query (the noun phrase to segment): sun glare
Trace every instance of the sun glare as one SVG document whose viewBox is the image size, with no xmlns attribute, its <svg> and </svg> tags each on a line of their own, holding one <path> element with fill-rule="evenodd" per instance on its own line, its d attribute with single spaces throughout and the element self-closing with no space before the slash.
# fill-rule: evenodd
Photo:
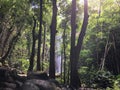
<svg viewBox="0 0 120 90">
<path fill-rule="evenodd" d="M 84 0 L 80 0 L 79 2 L 80 4 L 84 4 Z"/>
</svg>

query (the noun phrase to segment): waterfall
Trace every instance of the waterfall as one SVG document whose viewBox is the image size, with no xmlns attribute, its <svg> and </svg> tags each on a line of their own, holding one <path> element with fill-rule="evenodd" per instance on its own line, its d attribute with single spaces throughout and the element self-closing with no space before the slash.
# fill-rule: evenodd
<svg viewBox="0 0 120 90">
<path fill-rule="evenodd" d="M 61 56 L 62 58 L 61 53 L 61 48 L 62 38 L 59 34 L 59 36 L 56 36 L 56 40 L 55 53 L 55 72 L 56 74 L 60 74 L 61 72 Z"/>
</svg>

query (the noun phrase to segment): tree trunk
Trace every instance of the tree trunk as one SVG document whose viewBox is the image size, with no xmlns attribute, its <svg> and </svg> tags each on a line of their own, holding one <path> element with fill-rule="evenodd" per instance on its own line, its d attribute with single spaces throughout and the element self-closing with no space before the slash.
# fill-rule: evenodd
<svg viewBox="0 0 120 90">
<path fill-rule="evenodd" d="M 78 51 L 78 53 L 76 54 L 80 54 L 81 49 L 83 41 L 87 27 L 88 23 L 88 16 L 89 18 L 88 13 L 88 1 L 86 0 L 84 0 L 84 18 L 82 26 L 81 31 L 79 35 L 79 36 L 76 47 L 76 51 Z M 79 55 L 76 56 L 78 56 L 79 59 Z"/>
<path fill-rule="evenodd" d="M 40 17 L 39 22 L 40 22 L 39 26 L 39 30 L 38 41 L 38 46 L 37 59 L 37 70 L 40 71 L 41 69 L 40 54 L 41 56 L 41 41 L 42 29 L 42 6 L 43 0 L 40 0 Z"/>
<path fill-rule="evenodd" d="M 66 67 L 67 67 L 66 64 L 66 42 L 65 44 L 66 36 L 66 23 L 65 21 L 65 25 L 63 33 L 63 50 L 64 62 L 64 84 L 66 84 L 66 70 L 67 72 Z M 61 73 L 62 73 L 62 72 L 61 71 Z"/>
<path fill-rule="evenodd" d="M 45 50 L 46 38 L 46 23 L 44 23 L 44 34 L 43 41 L 43 45 L 42 58 L 42 72 L 44 70 L 43 61 L 44 63 L 45 55 Z"/>
<path fill-rule="evenodd" d="M 50 78 L 56 79 L 55 78 L 55 40 L 56 32 L 57 18 L 57 7 L 56 3 L 57 1 L 56 0 L 52 0 L 53 7 L 53 11 L 52 20 L 50 28 L 51 29 L 50 42 L 50 61 L 49 70 L 49 74 Z"/>
<path fill-rule="evenodd" d="M 70 61 L 71 65 L 70 63 L 71 67 L 70 65 L 71 70 L 70 75 L 70 86 L 73 88 L 78 88 L 80 85 L 80 80 L 78 75 L 77 66 L 78 62 L 81 49 L 83 41 L 83 39 L 85 35 L 86 30 L 88 22 L 88 5 L 87 0 L 84 0 L 84 18 L 80 34 L 79 35 L 78 42 L 77 40 L 77 44 L 75 47 L 75 41 L 76 27 L 76 22 L 75 24 L 76 20 L 76 0 L 73 0 L 72 3 L 72 7 L 71 22 L 71 29 L 72 27 L 71 36 L 71 48 L 70 57 Z"/>
<path fill-rule="evenodd" d="M 111 46 L 111 44 L 109 44 L 109 39 L 108 37 L 107 44 L 106 42 L 104 53 L 102 58 L 101 58 L 100 71 L 104 71 L 104 69 L 106 57 L 108 53 Z"/>
<path fill-rule="evenodd" d="M 75 89 L 78 85 L 77 86 L 79 78 L 78 77 L 76 65 L 77 63 L 76 64 L 75 53 L 75 44 L 76 36 L 75 38 L 76 30 L 76 0 L 72 0 L 72 6 L 71 19 L 71 44 L 70 57 L 70 71 L 71 69 L 70 76 L 70 87 L 73 88 L 75 87 Z"/>
<path fill-rule="evenodd" d="M 63 70 L 63 55 L 62 54 L 63 52 L 61 50 L 61 66 L 60 64 L 61 69 L 60 72 L 61 82 L 62 84 L 63 78 L 63 72 L 62 74 Z"/>
<path fill-rule="evenodd" d="M 9 43 L 9 40 L 11 35 L 14 30 L 13 27 L 14 27 L 14 23 L 7 31 L 8 31 L 5 39 L 2 46 L 3 46 L 2 51 L 2 55 L 0 56 L 3 56 L 5 52 L 5 50 L 4 50 Z"/>
<path fill-rule="evenodd" d="M 0 61 L 3 65 L 5 61 L 8 56 L 15 45 L 15 44 L 17 41 L 19 36 L 20 36 L 22 28 L 24 27 L 22 26 L 21 25 L 17 33 L 12 39 L 9 44 L 8 50 L 7 51 L 4 56 L 0 58 Z"/>
<path fill-rule="evenodd" d="M 34 63 L 35 50 L 36 37 L 35 34 L 36 22 L 36 20 L 34 16 L 33 15 L 34 24 L 32 32 L 32 37 L 33 41 L 32 46 L 32 50 L 29 62 L 30 63 L 29 66 L 28 71 L 33 71 Z"/>
</svg>

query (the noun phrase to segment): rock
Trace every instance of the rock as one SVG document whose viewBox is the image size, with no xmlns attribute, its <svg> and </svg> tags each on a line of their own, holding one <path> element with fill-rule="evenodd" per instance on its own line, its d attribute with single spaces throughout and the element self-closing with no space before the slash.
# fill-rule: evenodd
<svg viewBox="0 0 120 90">
<path fill-rule="evenodd" d="M 1 81 L 6 81 L 9 75 L 8 76 L 8 72 L 7 69 L 0 67 L 0 81 L 3 82 Z"/>
<path fill-rule="evenodd" d="M 23 84 L 20 88 L 16 89 L 17 90 L 40 90 L 39 87 L 34 84 L 30 82 L 27 82 Z"/>
<path fill-rule="evenodd" d="M 27 79 L 27 77 L 25 76 L 19 76 L 16 69 L 12 69 L 14 70 L 11 70 L 10 75 L 14 80 L 17 80 L 21 82 L 25 82 Z"/>
<path fill-rule="evenodd" d="M 54 79 L 50 79 L 47 81 L 54 83 L 57 87 L 61 87 L 58 81 Z"/>
<path fill-rule="evenodd" d="M 27 80 L 22 86 L 19 90 L 57 90 L 57 88 L 55 84 L 51 82 L 45 80 L 31 79 L 32 80 Z"/>
<path fill-rule="evenodd" d="M 48 80 L 49 78 L 47 74 L 48 73 L 42 72 L 44 73 L 36 72 L 31 72 L 33 73 L 29 73 L 27 77 L 29 79 L 37 79 L 44 80 Z"/>
<path fill-rule="evenodd" d="M 5 88 L 7 88 L 5 87 L 14 89 L 16 88 L 16 84 L 7 82 L 1 82 L 0 85 L 0 87 Z"/>
<path fill-rule="evenodd" d="M 15 89 L 7 88 L 0 88 L 0 90 L 13 90 Z"/>
<path fill-rule="evenodd" d="M 13 82 L 13 80 L 11 76 L 10 75 L 10 70 L 6 68 L 2 67 L 0 67 L 0 81 L 2 82 L 6 81 L 11 82 Z"/>
</svg>

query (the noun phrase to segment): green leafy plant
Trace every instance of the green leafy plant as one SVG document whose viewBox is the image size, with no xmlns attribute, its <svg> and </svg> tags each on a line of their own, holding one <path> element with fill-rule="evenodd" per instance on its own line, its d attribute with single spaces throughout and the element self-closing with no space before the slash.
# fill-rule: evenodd
<svg viewBox="0 0 120 90">
<path fill-rule="evenodd" d="M 112 88 L 114 84 L 114 77 L 110 72 L 106 71 L 100 71 L 95 74 L 97 75 L 95 75 L 93 80 L 92 80 L 95 87 L 98 88 L 108 88 L 106 87 Z"/>
<path fill-rule="evenodd" d="M 120 75 L 117 75 L 116 80 L 114 80 L 114 84 L 113 89 L 116 90 L 120 90 Z"/>
</svg>

